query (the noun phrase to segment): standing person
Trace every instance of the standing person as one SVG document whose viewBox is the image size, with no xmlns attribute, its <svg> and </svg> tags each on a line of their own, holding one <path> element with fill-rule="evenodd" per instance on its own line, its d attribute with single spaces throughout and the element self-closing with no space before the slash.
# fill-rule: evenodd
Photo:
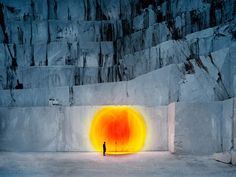
<svg viewBox="0 0 236 177">
<path fill-rule="evenodd" d="M 106 156 L 106 142 L 104 142 L 103 145 L 103 156 Z"/>
</svg>

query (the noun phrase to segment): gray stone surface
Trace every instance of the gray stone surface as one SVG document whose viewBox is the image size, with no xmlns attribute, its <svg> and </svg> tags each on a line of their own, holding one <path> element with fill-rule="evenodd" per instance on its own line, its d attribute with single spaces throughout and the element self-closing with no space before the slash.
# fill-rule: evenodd
<svg viewBox="0 0 236 177">
<path fill-rule="evenodd" d="M 120 105 L 124 104 L 133 105 L 146 105 L 150 106 L 161 105 L 166 105 L 173 101 L 177 101 L 178 97 L 178 86 L 177 84 L 181 78 L 182 75 L 175 64 L 149 73 L 141 76 L 129 81 L 125 82 L 121 82 L 100 84 L 96 84 L 84 86 L 74 86 L 73 91 L 74 105 L 104 105 L 111 104 Z M 152 97 L 154 93 L 155 97 Z"/>
<path fill-rule="evenodd" d="M 74 86 L 73 89 L 73 100 L 74 100 L 73 104 L 76 105 L 121 105 L 128 104 L 128 101 L 127 82 L 118 82 L 114 83 L 108 83 L 92 85 L 78 86 Z M 105 97 L 103 96 L 106 95 Z"/>
<path fill-rule="evenodd" d="M 221 122 L 222 130 L 222 146 L 223 152 L 232 150 L 234 145 L 233 144 L 233 125 L 234 107 L 234 99 L 230 99 L 222 102 L 222 118 Z"/>
<path fill-rule="evenodd" d="M 138 177 L 154 177 L 158 176 L 169 177 L 190 177 L 188 176 L 197 177 L 201 176 L 206 177 L 212 176 L 217 177 L 234 177 L 236 172 L 236 167 L 230 165 L 217 162 L 211 159 L 211 157 L 187 156 L 173 156 L 166 152 L 148 152 L 131 155 L 121 156 L 106 156 L 105 158 L 99 154 L 93 153 L 84 153 L 72 152 L 62 153 L 56 152 L 58 153 L 1 153 L 0 155 L 1 167 L 0 176 L 3 177 L 9 176 L 14 177 L 22 176 L 27 177 L 41 177 L 45 176 L 50 177 L 64 177 L 83 176 L 81 177 L 92 176 L 103 177 L 108 175 L 112 177 L 118 177 L 122 176 L 131 177 L 135 176 Z"/>
<path fill-rule="evenodd" d="M 236 147 L 235 99 L 227 100 L 236 96 L 235 32 L 235 4 L 234 0 L 220 1 L 205 1 L 201 0 L 189 1 L 174 0 L 170 1 L 108 0 L 67 0 L 27 0 L 23 1 L 13 0 L 0 0 L 0 13 L 1 17 L 0 32 L 0 107 L 0 137 L 2 142 L 0 149 L 17 150 L 53 151 L 62 150 L 91 151 L 86 130 L 94 111 L 104 105 L 135 105 L 147 117 L 149 132 L 148 142 L 144 150 L 167 150 L 178 153 L 207 154 L 224 151 L 228 151 Z M 17 79 L 24 85 L 24 90 L 15 90 Z M 37 107 L 57 104 L 61 107 Z M 81 107 L 67 107 L 70 105 L 78 105 Z"/>
<path fill-rule="evenodd" d="M 171 153 L 174 153 L 175 151 L 175 119 L 176 113 L 175 109 L 177 108 L 175 108 L 176 104 L 174 103 L 170 103 L 172 104 L 168 105 L 168 148 Z"/>
<path fill-rule="evenodd" d="M 44 66 L 38 67 L 34 66 L 36 67 L 23 68 L 19 69 L 18 72 L 19 80 L 24 83 L 24 88 L 49 88 L 63 86 L 70 86 L 74 85 L 74 67 L 70 66 L 62 67 L 48 67 Z"/>
<path fill-rule="evenodd" d="M 141 112 L 145 119 L 147 127 L 147 131 L 148 131 L 145 145 L 144 150 L 145 151 L 157 151 L 155 150 L 162 151 L 167 151 L 168 149 L 168 119 L 167 108 L 166 106 L 150 107 L 136 106 L 138 107 L 134 107 Z"/>
<path fill-rule="evenodd" d="M 213 158 L 217 161 L 219 161 L 225 163 L 231 163 L 231 153 L 229 152 L 226 152 L 222 153 L 217 153 L 213 154 Z"/>
<path fill-rule="evenodd" d="M 50 99 L 56 99 L 60 105 L 66 106 L 70 105 L 69 100 L 69 87 L 57 87 L 53 88 L 39 88 L 33 89 L 13 90 L 0 90 L 0 95 L 2 95 L 0 98 L 0 103 L 1 107 L 14 106 L 20 107 L 37 106 L 49 106 L 49 103 Z"/>
<path fill-rule="evenodd" d="M 234 145 L 234 149 L 236 149 L 236 101 L 234 97 L 234 104 L 233 102 L 234 106 L 233 108 L 234 110 L 233 123 L 233 136 L 234 140 L 233 138 Z"/>
<path fill-rule="evenodd" d="M 236 43 L 233 43 L 230 48 L 229 53 L 230 60 L 231 66 L 230 64 L 231 68 L 230 66 L 231 76 L 230 78 L 231 82 L 231 95 L 235 95 L 236 93 L 236 66 L 235 68 L 236 63 L 235 59 L 236 53 Z"/>
<path fill-rule="evenodd" d="M 220 124 L 221 114 L 221 103 L 214 102 L 216 103 L 175 103 L 175 108 L 174 119 L 169 117 L 169 124 L 173 124 L 168 128 L 173 128 L 174 126 L 174 130 L 169 130 L 170 135 L 169 136 L 169 147 L 170 151 L 179 154 L 211 154 L 215 152 L 222 152 L 221 141 L 221 128 Z M 173 111 L 173 107 L 168 110 L 169 111 Z M 173 114 L 174 113 L 168 113 Z"/>
<path fill-rule="evenodd" d="M 102 108 L 101 106 L 87 106 L 69 107 L 53 106 L 51 107 L 33 107 L 15 108 L 17 107 L 0 108 L 0 140 L 1 144 L 0 149 L 2 151 L 94 151 L 91 145 L 89 137 L 89 129 L 91 121 L 96 111 Z M 167 111 L 166 107 L 152 107 L 134 106 L 134 108 L 142 114 L 147 125 L 147 137 L 144 149 L 145 151 L 156 150 L 167 150 Z"/>
<path fill-rule="evenodd" d="M 232 165 L 236 165 L 236 151 L 234 150 L 232 151 L 231 152 L 231 159 L 232 157 L 231 161 Z"/>
</svg>

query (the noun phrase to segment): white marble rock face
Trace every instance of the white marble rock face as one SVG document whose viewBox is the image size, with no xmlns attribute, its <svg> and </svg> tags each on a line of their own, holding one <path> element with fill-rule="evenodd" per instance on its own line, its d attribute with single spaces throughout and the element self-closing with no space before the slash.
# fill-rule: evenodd
<svg viewBox="0 0 236 177">
<path fill-rule="evenodd" d="M 94 151 L 89 138 L 89 130 L 91 121 L 96 111 L 102 108 L 102 106 L 81 106 L 67 107 L 56 106 L 52 107 L 36 107 L 14 108 L 0 108 L 0 113 L 1 119 L 0 123 L 1 127 L 1 132 L 0 139 L 1 145 L 0 150 L 5 151 Z M 147 136 L 146 143 L 144 147 L 144 151 L 157 150 L 167 150 L 167 116 L 166 107 L 153 107 L 135 106 L 133 107 L 143 115 L 147 126 Z M 155 140 L 153 137 L 156 133 Z"/>
<path fill-rule="evenodd" d="M 221 141 L 221 103 L 214 102 L 216 103 L 175 103 L 174 107 L 174 118 L 168 119 L 170 120 L 169 124 L 169 129 L 175 129 L 173 130 L 169 130 L 170 135 L 169 136 L 169 143 L 171 152 L 182 154 L 200 154 L 202 155 L 207 154 L 211 154 L 215 152 L 222 152 Z M 171 108 L 170 111 L 173 111 Z"/>
<path fill-rule="evenodd" d="M 168 150 L 173 153 L 186 154 L 210 154 L 218 152 L 229 151 L 236 148 L 236 111 L 235 104 L 236 82 L 235 2 L 231 0 L 215 2 L 200 0 L 189 1 L 181 0 L 164 1 L 118 0 L 23 0 L 0 0 L 0 13 L 1 17 L 0 30 L 0 150 L 15 151 L 92 151 L 88 138 L 87 128 L 95 111 L 104 105 L 134 105 L 145 117 L 149 126 L 147 141 L 144 150 Z M 23 89 L 15 89 L 18 79 L 23 85 Z"/>
</svg>

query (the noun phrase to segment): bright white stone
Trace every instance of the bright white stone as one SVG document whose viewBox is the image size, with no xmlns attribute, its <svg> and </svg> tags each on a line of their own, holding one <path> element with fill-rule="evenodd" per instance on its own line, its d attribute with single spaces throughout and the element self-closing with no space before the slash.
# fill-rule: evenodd
<svg viewBox="0 0 236 177">
<path fill-rule="evenodd" d="M 230 163 L 231 161 L 231 153 L 229 152 L 226 152 L 222 153 L 215 153 L 213 156 L 214 159 L 221 162 L 226 163 Z"/>
</svg>

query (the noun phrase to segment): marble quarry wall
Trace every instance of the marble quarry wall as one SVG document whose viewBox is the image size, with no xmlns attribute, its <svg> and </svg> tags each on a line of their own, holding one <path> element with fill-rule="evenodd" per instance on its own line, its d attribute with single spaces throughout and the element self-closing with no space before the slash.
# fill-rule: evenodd
<svg viewBox="0 0 236 177">
<path fill-rule="evenodd" d="M 88 127 L 95 112 L 104 106 L 113 105 L 117 106 L 124 105 L 133 106 L 142 113 L 148 126 L 148 135 L 144 149 L 145 151 L 156 150 L 168 151 L 179 154 L 209 154 L 236 149 L 236 110 L 235 106 L 236 88 L 236 17 L 236 2 L 232 0 L 128 0 L 12 0 L 0 0 L 0 151 L 93 151 L 88 139 Z M 17 79 L 23 88 L 18 89 Z"/>
<path fill-rule="evenodd" d="M 235 99 L 228 99 L 230 100 L 208 103 L 173 103 L 168 106 L 132 106 L 142 114 L 147 126 L 147 137 L 143 151 L 148 151 L 152 150 L 159 151 L 169 151 L 173 153 L 182 154 L 194 154 L 199 155 L 212 154 L 217 152 L 228 151 L 235 149 L 235 142 L 236 136 L 234 127 L 236 122 L 235 109 Z M 73 106 L 69 107 L 61 106 L 53 106 L 49 107 L 26 107 L 22 108 L 16 107 L 0 108 L 0 114 L 1 118 L 0 125 L 1 126 L 0 133 L 1 151 L 94 151 L 90 144 L 89 133 L 90 124 L 95 112 L 105 106 Z"/>
<path fill-rule="evenodd" d="M 84 106 L 62 107 L 59 106 L 55 107 L 35 107 L 15 108 L 11 107 L 7 108 L 0 108 L 0 117 L 1 115 L 0 123 L 1 127 L 0 132 L 0 144 L 1 142 L 0 150 L 3 151 L 94 151 L 90 144 L 89 132 L 91 121 L 96 111 L 102 108 L 101 106 Z M 163 106 L 155 107 L 133 106 L 144 116 L 147 128 L 147 135 L 144 150 L 159 150 L 164 151 L 168 150 L 167 139 L 167 107 Z"/>
</svg>

